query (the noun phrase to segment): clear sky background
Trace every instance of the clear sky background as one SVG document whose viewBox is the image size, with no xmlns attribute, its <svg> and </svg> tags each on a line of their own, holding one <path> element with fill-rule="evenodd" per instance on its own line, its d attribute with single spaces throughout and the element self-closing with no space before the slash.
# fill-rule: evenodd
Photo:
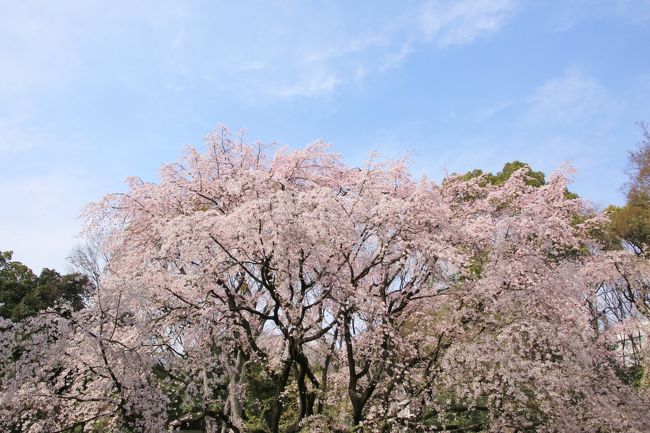
<svg viewBox="0 0 650 433">
<path fill-rule="evenodd" d="M 518 158 L 547 173 L 569 160 L 577 170 L 572 190 L 600 205 L 621 204 L 627 154 L 642 137 L 634 122 L 650 120 L 650 0 L 596 0 L 318 1 L 58 1 L 0 0 L 0 250 L 14 250 L 14 257 L 39 271 L 43 266 L 66 270 L 66 257 L 78 242 L 80 208 L 107 193 L 124 190 L 124 178 L 134 174 L 155 181 L 160 164 L 178 159 L 185 144 L 202 145 L 202 138 L 220 122 L 234 129 L 247 128 L 251 139 L 298 147 L 322 137 L 351 164 L 361 164 L 373 149 L 390 158 L 410 152 L 414 174 L 441 180 L 446 172 L 462 172 L 475 168 L 496 171 L 506 162 Z"/>
</svg>

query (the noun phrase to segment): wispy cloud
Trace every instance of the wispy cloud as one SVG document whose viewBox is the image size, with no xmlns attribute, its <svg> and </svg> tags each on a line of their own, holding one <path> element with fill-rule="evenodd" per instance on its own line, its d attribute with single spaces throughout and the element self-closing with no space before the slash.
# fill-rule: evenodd
<svg viewBox="0 0 650 433">
<path fill-rule="evenodd" d="M 593 131 L 610 124 L 609 120 L 617 116 L 624 108 L 624 102 L 617 98 L 598 80 L 578 67 L 568 67 L 557 75 L 547 79 L 517 98 L 499 98 L 479 104 L 472 112 L 471 117 L 477 127 L 486 126 L 491 123 L 508 122 L 512 131 L 522 130 L 531 131 L 543 130 L 545 134 L 554 131 L 564 131 L 570 129 L 583 131 L 586 126 Z"/>
<path fill-rule="evenodd" d="M 499 100 L 489 103 L 480 105 L 473 113 L 472 118 L 476 124 L 481 124 L 485 122 L 489 121 L 504 111 L 516 106 L 516 101 L 513 99 L 506 100 Z"/>
<path fill-rule="evenodd" d="M 373 6 L 373 19 L 360 20 L 352 13 L 332 7 L 325 10 L 308 4 L 291 2 L 291 13 L 278 6 L 272 8 L 275 13 L 255 17 L 256 23 L 247 29 L 251 34 L 239 34 L 231 47 L 215 47 L 217 51 L 212 58 L 219 61 L 204 60 L 204 69 L 212 70 L 213 74 L 207 79 L 214 81 L 236 74 L 242 88 L 230 90 L 241 92 L 249 101 L 261 102 L 302 97 L 315 97 L 329 94 L 341 86 L 402 65 L 410 56 L 428 46 L 440 48 L 471 43 L 502 28 L 515 10 L 515 2 L 511 0 L 476 0 L 444 1 L 411 1 L 400 7 L 381 5 Z M 197 62 L 193 56 L 192 33 L 200 32 L 194 23 L 185 22 L 181 44 L 177 35 L 172 46 L 177 54 L 179 68 L 186 69 L 188 62 Z M 239 22 L 239 14 L 225 18 L 229 22 Z M 222 30 L 226 36 L 231 30 L 227 23 Z"/>
<path fill-rule="evenodd" d="M 316 74 L 308 80 L 304 80 L 300 82 L 283 86 L 278 86 L 269 90 L 269 96 L 284 99 L 292 98 L 297 96 L 306 97 L 324 94 L 331 92 L 334 88 L 340 84 L 339 79 L 334 75 L 330 75 L 320 76 L 320 74 Z"/>
<path fill-rule="evenodd" d="M 116 46 L 123 36 L 123 30 L 131 25 L 143 32 L 159 29 L 164 33 L 168 30 L 175 29 L 174 24 L 178 19 L 180 9 L 168 0 L 160 0 L 155 8 L 146 6 L 145 2 L 136 4 L 126 0 L 114 0 L 108 4 L 99 0 L 79 2 L 72 0 L 63 0 L 55 2 L 42 2 L 34 0 L 26 0 L 18 2 L 1 2 L 0 7 L 0 93 L 1 98 L 20 98 L 38 91 L 52 92 L 93 76 L 108 72 L 104 66 L 97 64 L 122 52 L 136 49 L 141 42 L 138 38 L 130 39 L 130 46 Z M 183 41 L 171 41 L 170 46 Z"/>
<path fill-rule="evenodd" d="M 515 2 L 511 0 L 485 0 L 463 1 L 448 1 L 432 0 L 425 3 L 420 18 L 421 29 L 425 40 L 434 40 L 438 46 L 442 47 L 468 43 L 499 30 L 515 11 Z"/>
<path fill-rule="evenodd" d="M 562 125 L 574 124 L 593 115 L 606 115 L 617 108 L 616 103 L 607 93 L 601 84 L 593 78 L 585 74 L 577 68 L 569 68 L 559 77 L 549 80 L 536 89 L 528 99 L 528 109 L 524 121 L 528 124 L 546 124 L 550 123 Z"/>
<path fill-rule="evenodd" d="M 558 31 L 567 31 L 587 20 L 600 19 L 613 16 L 623 19 L 634 24 L 645 24 L 650 18 L 650 0 L 565 0 L 558 9 L 556 7 L 550 17 L 549 22 L 551 29 Z"/>
<path fill-rule="evenodd" d="M 14 95 L 20 91 L 68 85 L 80 77 L 86 80 L 109 73 L 107 68 L 121 68 L 114 76 L 129 77 L 131 62 L 146 62 L 152 73 L 161 76 L 168 91 L 181 92 L 187 87 L 205 85 L 236 98 L 257 102 L 328 95 L 341 86 L 400 65 L 414 53 L 428 46 L 440 48 L 470 43 L 501 29 L 515 10 L 515 0 L 412 0 L 400 5 L 390 3 L 368 3 L 351 6 L 348 2 L 321 4 L 291 0 L 226 6 L 198 3 L 177 4 L 165 2 L 154 10 L 122 0 L 106 4 L 91 0 L 80 6 L 77 2 L 65 1 L 44 5 L 27 0 L 2 7 L 0 18 L 0 60 L 4 68 L 0 72 L 0 95 Z M 112 57 L 121 58 L 130 56 L 120 62 L 106 62 Z M 101 47 L 102 52 L 88 51 Z"/>
</svg>

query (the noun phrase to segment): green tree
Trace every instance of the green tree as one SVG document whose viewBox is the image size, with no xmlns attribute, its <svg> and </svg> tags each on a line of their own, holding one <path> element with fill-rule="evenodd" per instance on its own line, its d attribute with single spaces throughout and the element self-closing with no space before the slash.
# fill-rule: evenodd
<svg viewBox="0 0 650 433">
<path fill-rule="evenodd" d="M 88 278 L 79 274 L 70 274 L 62 275 L 52 269 L 44 268 L 38 277 L 29 267 L 20 262 L 12 260 L 12 251 L 0 252 L 0 317 L 17 320 L 34 315 L 40 311 L 50 307 L 55 307 L 63 303 L 69 304 L 73 309 L 78 310 L 82 308 L 90 286 Z"/>
<path fill-rule="evenodd" d="M 640 124 L 643 138 L 637 149 L 631 152 L 630 151 L 628 169 L 629 180 L 625 187 L 627 201 L 624 207 L 610 207 L 609 211 L 611 223 L 609 229 L 610 246 L 614 248 L 628 247 L 638 255 L 645 255 L 650 244 L 650 132 L 646 124 Z"/>
<path fill-rule="evenodd" d="M 502 185 L 518 170 L 524 168 L 526 169 L 526 183 L 531 186 L 539 187 L 545 184 L 545 174 L 539 171 L 533 171 L 528 164 L 518 161 L 506 162 L 501 170 L 495 174 L 489 173 L 485 173 L 480 169 L 475 169 L 464 174 L 462 177 L 467 180 L 484 175 L 485 184 Z"/>
<path fill-rule="evenodd" d="M 640 124 L 642 139 L 637 148 L 629 153 L 627 173 L 629 177 L 623 189 L 626 195 L 626 202 L 624 206 L 609 206 L 605 211 L 608 220 L 598 231 L 598 237 L 604 250 L 624 250 L 624 254 L 613 253 L 609 257 L 615 257 L 614 266 L 616 271 L 611 278 L 598 284 L 595 298 L 590 302 L 590 308 L 594 313 L 594 323 L 597 330 L 609 328 L 613 324 L 636 323 L 646 323 L 650 316 L 650 288 L 647 277 L 647 262 L 650 243 L 650 134 L 646 124 Z M 647 338 L 640 333 L 631 332 L 612 344 L 612 351 L 620 350 L 623 356 L 629 359 L 626 364 L 617 366 L 617 374 L 627 383 L 637 386 L 647 386 L 649 370 L 647 346 L 644 341 Z"/>
<path fill-rule="evenodd" d="M 516 172 L 521 169 L 525 169 L 524 176 L 524 181 L 527 185 L 535 187 L 540 187 L 546 184 L 545 174 L 540 171 L 535 171 L 526 163 L 516 160 L 514 161 L 505 163 L 502 169 L 495 174 L 488 172 L 484 172 L 480 169 L 474 169 L 460 176 L 462 179 L 467 180 L 480 177 L 481 181 L 480 185 L 484 187 L 488 185 L 492 185 L 501 186 Z M 580 197 L 566 188 L 564 194 L 566 199 L 575 199 Z"/>
</svg>

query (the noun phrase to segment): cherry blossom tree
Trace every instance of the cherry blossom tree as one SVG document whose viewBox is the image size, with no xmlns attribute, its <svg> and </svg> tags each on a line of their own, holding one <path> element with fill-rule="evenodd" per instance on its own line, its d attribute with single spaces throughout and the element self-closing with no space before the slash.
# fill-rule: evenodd
<svg viewBox="0 0 650 433">
<path fill-rule="evenodd" d="M 347 166 L 320 141 L 298 151 L 279 150 L 272 156 L 268 145 L 247 143 L 245 134 L 233 135 L 225 127 L 208 136 L 204 153 L 190 147 L 181 162 L 164 166 L 158 184 L 130 178 L 128 192 L 110 195 L 88 208 L 88 231 L 104 233 L 101 249 L 107 267 L 98 275 L 92 306 L 67 318 L 48 312 L 25 324 L 0 323 L 3 338 L 0 425 L 27 432 L 120 427 L 148 433 L 197 421 L 209 432 L 379 431 L 647 431 L 650 427 L 642 412 L 649 405 L 644 396 L 622 383 L 613 372 L 611 354 L 594 328 L 585 298 L 592 288 L 595 242 L 591 234 L 599 219 L 582 201 L 566 193 L 567 176 L 561 173 L 531 185 L 527 166 L 494 183 L 484 176 L 450 176 L 441 184 L 411 178 L 405 161 L 381 161 L 374 158 L 361 168 Z"/>
<path fill-rule="evenodd" d="M 642 139 L 637 149 L 629 154 L 629 181 L 624 186 L 627 202 L 623 207 L 609 206 L 604 213 L 603 223 L 596 234 L 602 241 L 597 254 L 593 254 L 587 272 L 594 287 L 593 296 L 587 300 L 592 316 L 592 325 L 601 338 L 609 340 L 610 348 L 620 356 L 621 364 L 618 369 L 619 375 L 626 381 L 638 386 L 647 387 L 650 383 L 648 376 L 650 369 L 647 336 L 649 332 L 650 314 L 650 269 L 648 265 L 648 251 L 650 204 L 648 181 L 650 170 L 650 136 L 646 124 L 640 123 Z"/>
</svg>

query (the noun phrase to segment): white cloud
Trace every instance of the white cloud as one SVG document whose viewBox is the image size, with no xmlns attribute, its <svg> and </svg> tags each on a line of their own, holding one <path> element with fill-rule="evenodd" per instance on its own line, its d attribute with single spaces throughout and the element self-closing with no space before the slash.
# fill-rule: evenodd
<svg viewBox="0 0 650 433">
<path fill-rule="evenodd" d="M 184 88 L 203 85 L 242 99 L 256 102 L 327 95 L 342 85 L 402 64 L 409 56 L 427 46 L 445 47 L 469 43 L 500 30 L 515 10 L 514 0 L 407 1 L 403 4 L 331 2 L 324 4 L 289 0 L 282 2 L 241 3 L 228 5 L 163 2 L 155 7 L 118 0 L 107 5 L 99 1 L 42 3 L 27 0 L 4 4 L 0 8 L 0 96 L 14 95 L 42 88 L 49 91 L 58 86 L 73 86 L 79 79 L 88 80 L 129 76 L 128 62 L 146 62 L 151 74 L 160 74 L 168 91 L 182 92 Z"/>
<path fill-rule="evenodd" d="M 237 38 L 229 40 L 232 44 L 229 48 L 213 55 L 220 61 L 210 70 L 216 70 L 210 80 L 217 81 L 220 76 L 230 77 L 235 74 L 241 88 L 233 90 L 242 91 L 246 98 L 254 102 L 302 97 L 314 97 L 327 95 L 341 86 L 401 65 L 410 56 L 428 46 L 439 48 L 471 43 L 502 28 L 515 10 L 515 2 L 511 0 L 463 0 L 459 1 L 414 1 L 401 7 L 381 5 L 373 6 L 372 18 L 360 20 L 348 3 L 325 9 L 303 3 L 291 3 L 294 11 L 289 14 L 282 8 L 269 8 L 275 13 L 258 15 L 251 34 L 239 33 Z M 241 19 L 234 11 L 232 16 L 225 17 L 224 21 L 237 22 Z M 234 72 L 223 69 L 223 65 L 234 68 Z M 223 31 L 228 34 L 232 31 L 228 25 Z"/>
<path fill-rule="evenodd" d="M 621 18 L 631 23 L 644 25 L 650 18 L 650 0 L 566 0 L 560 4 L 560 7 L 551 12 L 549 26 L 556 31 L 566 31 L 571 29 L 585 20 L 596 19 L 612 16 Z"/>
<path fill-rule="evenodd" d="M 650 0 L 610 0 L 609 6 L 613 9 L 614 13 L 635 22 L 642 22 L 650 20 Z"/>
<path fill-rule="evenodd" d="M 435 40 L 440 47 L 469 43 L 481 37 L 499 30 L 513 13 L 515 8 L 515 3 L 511 0 L 481 0 L 449 1 L 431 0 L 425 4 L 420 19 L 423 34 L 426 40 Z"/>
<path fill-rule="evenodd" d="M 472 117 L 476 124 L 480 124 L 486 122 L 490 120 L 501 113 L 515 106 L 516 102 L 511 99 L 507 100 L 500 100 L 490 103 L 479 106 L 473 113 Z"/>
<path fill-rule="evenodd" d="M 291 85 L 279 86 L 275 88 L 269 89 L 270 96 L 283 99 L 287 99 L 300 96 L 305 97 L 314 96 L 328 93 L 341 83 L 335 75 L 328 75 L 320 76 L 316 74 L 308 79 Z"/>
<path fill-rule="evenodd" d="M 311 68 L 329 73 L 320 75 L 326 77 L 319 86 L 313 86 L 313 78 L 302 80 L 304 92 L 299 91 L 282 93 L 286 96 L 312 96 L 332 91 L 339 85 L 360 77 L 358 71 L 363 71 L 363 76 L 400 66 L 409 56 L 430 44 L 440 47 L 445 47 L 470 43 L 501 29 L 515 10 L 515 2 L 511 0 L 476 0 L 446 1 L 434 0 L 419 3 L 410 9 L 403 10 L 396 16 L 389 13 L 385 15 L 385 21 L 381 22 L 377 31 L 361 31 L 361 35 L 343 33 L 339 35 L 340 43 L 325 47 L 312 47 L 312 51 L 315 55 L 307 56 L 304 70 L 308 75 Z"/>
<path fill-rule="evenodd" d="M 528 100 L 529 108 L 524 120 L 528 124 L 546 124 L 550 123 L 562 125 L 570 125 L 584 120 L 594 115 L 599 116 L 606 115 L 616 108 L 616 103 L 609 96 L 601 84 L 593 78 L 588 76 L 576 68 L 569 68 L 562 76 L 550 80 L 536 89 Z"/>
<path fill-rule="evenodd" d="M 161 0 L 155 7 L 123 0 L 115 0 L 109 3 L 96 0 L 79 1 L 69 0 L 50 2 L 24 0 L 0 2 L 0 91 L 0 98 L 13 99 L 42 90 L 50 92 L 74 84 L 77 80 L 103 72 L 93 63 L 110 55 L 111 43 L 119 38 L 124 28 L 155 29 L 165 32 L 171 29 L 183 10 L 170 2 Z M 170 50 L 184 41 L 182 33 L 168 43 Z M 134 39 L 133 46 L 142 42 Z"/>
</svg>

